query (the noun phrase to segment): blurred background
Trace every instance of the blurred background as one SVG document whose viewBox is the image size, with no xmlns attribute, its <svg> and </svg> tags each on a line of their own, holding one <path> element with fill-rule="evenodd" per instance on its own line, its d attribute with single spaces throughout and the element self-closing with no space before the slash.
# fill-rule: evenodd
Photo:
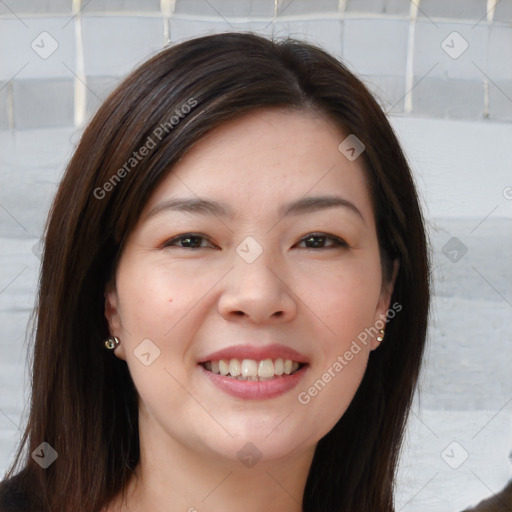
<svg viewBox="0 0 512 512">
<path fill-rule="evenodd" d="M 8 469 L 28 411 L 30 373 L 27 361 L 26 327 L 35 299 L 40 260 L 40 239 L 52 197 L 85 125 L 112 88 L 132 69 L 165 46 L 211 32 L 250 31 L 276 38 L 290 36 L 316 43 L 341 60 L 367 84 L 389 116 L 410 161 L 421 196 L 432 246 L 435 292 L 426 358 L 401 460 L 397 496 L 397 512 L 456 512 L 500 491 L 512 476 L 512 346 L 510 328 L 512 315 L 512 0 L 53 0 L 0 0 L 0 326 L 0 476 Z"/>
</svg>

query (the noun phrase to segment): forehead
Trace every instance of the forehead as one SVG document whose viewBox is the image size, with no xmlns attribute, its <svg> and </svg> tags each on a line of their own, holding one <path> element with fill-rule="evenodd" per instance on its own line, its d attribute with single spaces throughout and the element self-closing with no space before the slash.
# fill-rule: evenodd
<svg viewBox="0 0 512 512">
<path fill-rule="evenodd" d="M 222 124 L 193 146 L 175 166 L 154 192 L 145 208 L 146 213 L 159 203 L 174 197 L 207 198 L 228 204 L 237 215 L 248 216 L 276 213 L 281 205 L 304 197 L 337 194 L 356 204 L 366 218 L 374 219 L 372 210 L 363 158 L 350 161 L 339 151 L 338 146 L 349 134 L 326 118 L 310 112 L 273 108 L 253 111 L 240 117 Z"/>
</svg>

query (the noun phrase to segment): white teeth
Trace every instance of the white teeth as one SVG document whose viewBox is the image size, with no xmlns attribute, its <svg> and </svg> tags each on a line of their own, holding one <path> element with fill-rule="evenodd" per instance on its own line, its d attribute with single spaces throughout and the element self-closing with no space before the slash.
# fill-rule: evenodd
<svg viewBox="0 0 512 512">
<path fill-rule="evenodd" d="M 282 375 L 284 371 L 284 363 L 282 358 L 277 358 L 274 364 L 274 371 L 275 375 Z"/>
<path fill-rule="evenodd" d="M 273 359 L 267 359 L 260 361 L 258 367 L 258 376 L 261 377 L 273 377 L 274 375 L 274 364 L 272 360 Z"/>
<path fill-rule="evenodd" d="M 229 372 L 231 376 L 236 377 L 240 375 L 241 375 L 241 364 L 239 360 L 237 359 L 231 359 L 229 365 Z"/>
<path fill-rule="evenodd" d="M 299 369 L 300 364 L 296 361 L 286 359 L 278 358 L 274 361 L 270 358 L 258 361 L 249 359 L 245 359 L 241 360 L 234 358 L 232 359 L 223 359 L 216 361 L 208 361 L 204 363 L 204 367 L 208 370 L 214 373 L 242 380 L 260 381 L 269 380 L 284 374 L 289 375 Z"/>
<path fill-rule="evenodd" d="M 219 368 L 220 374 L 224 376 L 228 374 L 230 370 L 230 366 L 229 361 L 227 363 L 225 360 L 221 359 L 219 362 Z"/>
<path fill-rule="evenodd" d="M 244 377 L 257 377 L 258 364 L 255 360 L 245 359 L 242 361 L 241 370 L 241 375 Z"/>
</svg>

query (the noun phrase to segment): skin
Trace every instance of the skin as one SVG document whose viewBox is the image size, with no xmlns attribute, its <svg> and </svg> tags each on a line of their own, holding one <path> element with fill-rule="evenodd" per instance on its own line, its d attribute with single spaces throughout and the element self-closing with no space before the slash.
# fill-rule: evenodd
<svg viewBox="0 0 512 512">
<path fill-rule="evenodd" d="M 300 511 L 306 480 L 317 442 L 336 424 L 350 403 L 362 379 L 370 352 L 378 347 L 378 341 L 371 337 L 356 356 L 305 406 L 298 401 L 298 394 L 306 390 L 344 354 L 363 330 L 375 324 L 388 311 L 397 265 L 391 283 L 383 282 L 375 220 L 361 156 L 351 163 L 337 148 L 347 135 L 331 122 L 315 114 L 273 108 L 251 112 L 214 130 L 183 157 L 153 193 L 127 242 L 112 285 L 106 289 L 106 314 L 112 334 L 122 340 L 114 355 L 126 361 L 139 394 L 141 461 L 127 490 L 127 501 L 115 500 L 107 510 L 196 511 Z M 282 343 L 306 355 L 311 360 L 306 374 L 297 387 L 278 397 L 264 400 L 246 400 L 230 396 L 212 385 L 197 366 L 198 359 L 219 349 L 243 343 L 258 345 Z M 233 218 L 167 210 L 148 216 L 149 211 L 164 201 L 176 197 L 206 198 L 226 202 L 234 212 Z M 336 207 L 280 218 L 277 207 L 302 197 L 338 194 L 354 204 L 363 218 L 347 207 Z M 263 251 L 253 263 L 247 263 L 235 250 L 249 235 L 258 242 Z M 148 367 L 141 363 L 133 351 L 146 338 L 159 348 L 160 354 Z M 236 453 L 249 441 L 261 452 L 261 459 L 250 468 L 241 463 Z M 337 246 L 332 239 L 317 239 L 319 249 L 302 239 L 314 232 L 342 238 L 349 246 Z M 163 243 L 185 233 L 201 234 L 191 249 L 184 238 L 167 247 Z"/>
</svg>

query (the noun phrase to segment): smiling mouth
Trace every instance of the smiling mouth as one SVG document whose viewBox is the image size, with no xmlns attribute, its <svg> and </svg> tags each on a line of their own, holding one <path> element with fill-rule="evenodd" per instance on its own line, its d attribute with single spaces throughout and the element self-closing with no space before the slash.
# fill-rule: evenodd
<svg viewBox="0 0 512 512">
<path fill-rule="evenodd" d="M 222 359 L 214 361 L 207 361 L 201 364 L 207 371 L 224 376 L 239 380 L 248 381 L 264 381 L 282 378 L 294 374 L 307 364 L 287 359 L 280 358 L 274 359 L 255 360 L 253 359 Z"/>
</svg>

